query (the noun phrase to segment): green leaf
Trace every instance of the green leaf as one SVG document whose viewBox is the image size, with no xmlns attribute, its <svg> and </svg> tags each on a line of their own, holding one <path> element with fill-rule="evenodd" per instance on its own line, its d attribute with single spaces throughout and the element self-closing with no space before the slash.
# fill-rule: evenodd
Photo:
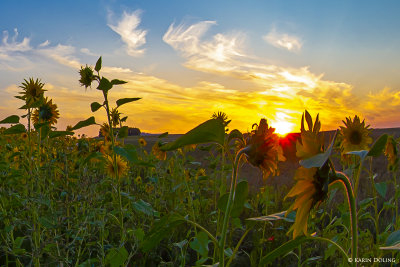
<svg viewBox="0 0 400 267">
<path fill-rule="evenodd" d="M 105 259 L 106 263 L 110 265 L 112 267 L 116 267 L 125 266 L 124 264 L 128 257 L 128 253 L 124 246 L 120 248 L 113 248 L 109 250 L 107 254 Z"/>
<path fill-rule="evenodd" d="M 116 102 L 118 108 L 119 107 L 124 104 L 135 101 L 142 99 L 140 98 L 120 98 L 122 99 L 118 99 Z"/>
<path fill-rule="evenodd" d="M 388 246 L 392 246 L 400 243 L 400 230 L 398 230 L 396 231 L 391 233 L 386 240 L 385 245 Z"/>
<path fill-rule="evenodd" d="M 92 152 L 83 160 L 82 165 L 84 165 L 88 164 L 90 160 L 94 159 L 103 160 L 104 158 L 103 154 L 100 152 Z"/>
<path fill-rule="evenodd" d="M 54 138 L 63 136 L 72 135 L 74 134 L 74 132 L 68 131 L 51 131 L 49 134 L 49 138 Z"/>
<path fill-rule="evenodd" d="M 16 123 L 19 123 L 19 116 L 15 115 L 12 115 L 6 118 L 1 121 L 0 120 L 0 124 Z"/>
<path fill-rule="evenodd" d="M 248 185 L 247 181 L 242 181 L 237 184 L 235 195 L 235 198 L 233 202 L 232 208 L 230 216 L 233 218 L 238 217 L 241 213 L 244 207 L 245 203 L 248 193 Z M 217 206 L 221 211 L 225 212 L 227 204 L 229 197 L 229 193 L 226 193 L 220 197 L 218 201 Z"/>
<path fill-rule="evenodd" d="M 148 252 L 150 251 L 159 244 L 159 242 L 167 236 L 170 235 L 172 230 L 180 225 L 186 221 L 181 215 L 175 214 L 170 214 L 155 222 L 152 228 L 148 233 L 146 236 L 142 245 L 142 248 L 144 252 Z"/>
<path fill-rule="evenodd" d="M 102 64 L 102 57 L 99 57 L 99 58 L 96 63 L 95 67 L 95 71 L 99 72 L 101 70 Z"/>
<path fill-rule="evenodd" d="M 386 182 L 382 182 L 380 183 L 375 183 L 375 188 L 381 197 L 384 198 L 386 195 L 387 190 L 387 186 Z"/>
<path fill-rule="evenodd" d="M 294 219 L 290 216 L 289 215 L 293 215 L 296 212 L 290 212 L 288 216 L 286 216 L 286 211 L 283 211 L 281 212 L 265 216 L 256 217 L 250 218 L 245 219 L 247 220 L 258 221 L 262 222 L 269 221 L 283 220 L 289 222 L 294 222 Z"/>
<path fill-rule="evenodd" d="M 21 124 L 17 124 L 11 127 L 6 129 L 6 130 L 2 133 L 6 135 L 9 134 L 20 134 L 26 132 L 25 126 Z"/>
<path fill-rule="evenodd" d="M 337 130 L 327 150 L 323 153 L 318 154 L 310 158 L 302 160 L 299 161 L 300 165 L 306 168 L 318 167 L 319 168 L 323 166 L 330 156 L 332 152 L 335 141 L 337 134 Z M 308 114 L 307 112 L 306 115 Z M 312 125 L 312 120 L 311 123 Z"/>
<path fill-rule="evenodd" d="M 97 88 L 99 90 L 103 90 L 101 91 L 105 92 L 109 91 L 112 87 L 113 86 L 112 84 L 107 78 L 103 77 L 102 77 L 99 84 Z"/>
<path fill-rule="evenodd" d="M 380 136 L 378 140 L 377 140 L 369 151 L 367 155 L 368 156 L 376 157 L 381 155 L 384 152 L 388 138 L 388 135 L 386 134 L 384 134 Z"/>
<path fill-rule="evenodd" d="M 102 107 L 102 105 L 100 103 L 96 102 L 92 102 L 91 105 L 91 111 L 94 112 L 98 110 L 98 109 Z"/>
<path fill-rule="evenodd" d="M 159 216 L 159 212 L 153 209 L 152 205 L 146 202 L 141 199 L 140 200 L 133 203 L 133 208 L 137 211 L 145 214 L 149 216 Z"/>
<path fill-rule="evenodd" d="M 239 130 L 235 129 L 231 131 L 228 136 L 228 144 L 231 140 L 236 139 L 243 140 L 243 135 Z"/>
<path fill-rule="evenodd" d="M 225 127 L 222 120 L 216 119 L 211 119 L 199 125 L 182 136 L 173 142 L 169 143 L 160 147 L 161 150 L 168 151 L 176 149 L 183 147 L 187 145 L 204 143 L 213 142 L 217 143 L 223 146 L 224 142 L 225 131 Z"/>
<path fill-rule="evenodd" d="M 75 130 L 85 127 L 96 124 L 95 119 L 93 116 L 85 120 L 79 122 L 71 129 L 74 130 Z"/>
<path fill-rule="evenodd" d="M 279 247 L 272 251 L 262 258 L 260 262 L 260 266 L 265 266 L 270 263 L 277 258 L 284 255 L 288 253 L 299 246 L 300 244 L 304 243 L 307 239 L 307 237 L 303 236 L 301 236 L 293 240 L 291 240 L 285 243 Z"/>
<path fill-rule="evenodd" d="M 355 155 L 359 156 L 361 160 L 361 162 L 363 162 L 365 158 L 368 154 L 368 151 L 366 150 L 362 150 L 360 151 L 351 151 L 346 153 L 346 154 Z"/>
<path fill-rule="evenodd" d="M 51 131 L 49 123 L 45 123 L 41 128 L 40 126 L 40 130 L 41 140 L 43 140 L 48 136 L 49 136 L 50 131 Z"/>
<path fill-rule="evenodd" d="M 152 164 L 138 159 L 138 155 L 137 154 L 136 149 L 133 145 L 129 144 L 124 147 L 117 147 L 119 146 L 114 147 L 114 151 L 116 154 L 121 156 L 127 159 L 129 162 L 137 165 L 150 167 L 154 167 L 154 165 Z"/>
<path fill-rule="evenodd" d="M 118 131 L 118 136 L 116 137 L 123 139 L 121 138 L 126 138 L 128 135 L 129 128 L 128 126 L 125 126 L 121 127 Z"/>
<path fill-rule="evenodd" d="M 118 85 L 128 83 L 126 81 L 115 79 L 114 78 L 111 82 L 112 85 Z"/>
<path fill-rule="evenodd" d="M 157 137 L 160 138 L 164 138 L 168 136 L 168 132 L 165 132 L 161 134 Z"/>
<path fill-rule="evenodd" d="M 203 257 L 207 257 L 209 249 L 208 246 L 209 243 L 208 236 L 205 232 L 201 231 L 202 232 L 198 232 L 196 236 L 192 242 L 190 242 L 190 247 L 197 252 Z"/>
</svg>

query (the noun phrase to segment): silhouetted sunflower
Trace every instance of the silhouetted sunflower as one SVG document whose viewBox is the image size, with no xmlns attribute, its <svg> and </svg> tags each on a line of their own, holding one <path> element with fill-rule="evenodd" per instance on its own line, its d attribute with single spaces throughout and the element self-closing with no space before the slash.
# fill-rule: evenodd
<svg viewBox="0 0 400 267">
<path fill-rule="evenodd" d="M 365 126 L 364 120 L 361 122 L 359 117 L 356 115 L 352 121 L 351 117 L 346 118 L 346 123 L 344 120 L 345 127 L 341 126 L 340 132 L 342 140 L 341 145 L 341 151 L 343 156 L 346 152 L 364 150 L 369 150 L 368 145 L 372 143 L 372 139 L 369 135 L 370 131 L 369 129 L 369 125 Z"/>
<path fill-rule="evenodd" d="M 96 79 L 96 76 L 95 76 L 92 68 L 86 65 L 86 67 L 82 67 L 81 65 L 81 69 L 79 71 L 80 77 L 81 77 L 79 81 L 81 86 L 85 86 L 85 89 L 87 89 L 87 87 L 90 87 L 92 82 Z"/>
<path fill-rule="evenodd" d="M 128 167 L 126 161 L 124 161 L 118 154 L 116 157 L 116 163 L 117 167 L 116 169 L 114 168 L 113 159 L 111 156 L 105 154 L 106 160 L 105 170 L 110 176 L 115 177 L 117 172 L 120 177 L 124 175 L 124 174 L 127 170 Z"/>
<path fill-rule="evenodd" d="M 25 101 L 27 105 L 30 105 L 39 100 L 43 97 L 43 95 L 46 90 L 43 89 L 44 85 L 39 79 L 34 80 L 33 78 L 29 78 L 29 81 L 25 79 L 21 86 L 18 86 L 23 89 L 23 91 L 19 93 L 23 96 L 17 96 L 17 98 L 19 98 Z"/>
<path fill-rule="evenodd" d="M 110 114 L 111 118 L 111 122 L 113 126 L 113 127 L 117 127 L 119 125 L 120 121 L 120 117 L 121 113 L 116 109 L 118 108 L 112 108 Z"/>
<path fill-rule="evenodd" d="M 329 167 L 326 163 L 321 169 L 315 167 L 311 168 L 299 167 L 296 172 L 294 179 L 297 181 L 293 188 L 289 192 L 285 198 L 290 197 L 296 197 L 295 201 L 285 214 L 289 214 L 292 210 L 297 210 L 295 222 L 294 223 L 289 231 L 293 231 L 293 239 L 302 234 L 307 234 L 307 222 L 310 211 L 314 206 L 315 204 L 319 203 L 325 199 L 328 191 L 328 179 Z M 302 116 L 300 140 L 297 141 L 296 146 L 297 151 L 296 156 L 303 160 L 312 157 L 323 152 L 323 139 L 319 133 L 321 125 L 317 115 L 314 126 L 313 125 L 311 115 L 307 111 Z M 305 130 L 304 123 L 304 118 L 305 116 L 308 126 L 309 130 Z"/>
<path fill-rule="evenodd" d="M 35 109 L 32 115 L 32 120 L 34 124 L 46 122 L 52 125 L 56 124 L 59 117 L 59 112 L 57 109 L 57 105 L 52 103 L 52 102 L 51 98 L 49 101 L 47 97 L 44 100 L 44 102 L 39 108 Z"/>
<path fill-rule="evenodd" d="M 245 153 L 248 162 L 252 164 L 253 166 L 258 167 L 262 170 L 264 179 L 268 178 L 271 175 L 277 175 L 279 172 L 278 165 L 278 161 L 285 161 L 286 159 L 283 155 L 283 151 L 281 146 L 279 144 L 279 139 L 278 135 L 274 133 L 275 129 L 268 126 L 266 119 L 261 119 L 259 125 L 255 124 L 252 126 L 257 128 L 251 132 L 247 137 L 241 147 L 248 147 L 248 149 Z"/>
</svg>

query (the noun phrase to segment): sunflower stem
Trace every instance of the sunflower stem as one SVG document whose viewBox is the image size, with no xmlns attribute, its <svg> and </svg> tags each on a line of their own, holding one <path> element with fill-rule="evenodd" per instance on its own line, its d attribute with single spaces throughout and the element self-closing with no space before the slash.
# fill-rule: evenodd
<svg viewBox="0 0 400 267">
<path fill-rule="evenodd" d="M 231 181 L 230 191 L 226 208 L 225 210 L 223 223 L 221 233 L 221 238 L 219 242 L 219 266 L 223 267 L 225 266 L 224 261 L 224 254 L 226 238 L 227 230 L 228 223 L 231 211 L 232 206 L 235 196 L 236 187 L 237 181 L 237 177 L 238 167 L 240 160 L 241 156 L 249 149 L 249 147 L 245 147 L 238 151 L 234 162 Z"/>
<path fill-rule="evenodd" d="M 358 239 L 357 222 L 357 215 L 355 197 L 351 183 L 348 177 L 343 173 L 339 172 L 335 172 L 335 180 L 334 182 L 338 181 L 342 183 L 345 188 L 345 190 L 347 194 L 350 212 L 351 217 L 351 221 L 352 243 L 352 264 L 353 266 L 357 266 L 356 262 L 357 254 Z"/>
</svg>

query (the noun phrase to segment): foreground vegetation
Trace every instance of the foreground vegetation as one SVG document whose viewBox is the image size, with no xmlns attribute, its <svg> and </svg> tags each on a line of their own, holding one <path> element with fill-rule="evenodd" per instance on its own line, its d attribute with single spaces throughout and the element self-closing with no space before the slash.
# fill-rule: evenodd
<svg viewBox="0 0 400 267">
<path fill-rule="evenodd" d="M 118 79 L 110 80 L 100 75 L 102 62 L 100 58 L 94 67 L 82 67 L 80 71 L 80 83 L 87 88 L 97 84 L 96 88 L 102 92 L 103 99 L 90 105 L 93 113 L 103 109 L 107 123 L 101 125 L 102 138 L 73 137 L 74 131 L 96 123 L 94 116 L 60 132 L 54 127 L 60 115 L 55 104 L 45 96 L 44 84 L 38 79 L 25 80 L 21 85 L 20 98 L 26 114 L 21 117 L 14 115 L 3 119 L 0 123 L 11 126 L 0 130 L 0 263 L 5 266 L 195 266 L 246 266 L 287 265 L 356 266 L 358 260 L 376 258 L 390 266 L 400 261 L 400 238 L 398 208 L 399 189 L 397 180 L 398 160 L 397 152 L 399 140 L 384 134 L 373 143 L 369 128 L 358 116 L 347 118 L 327 147 L 320 131 L 321 123 L 317 115 L 314 121 L 306 110 L 302 116 L 300 134 L 293 142 L 300 165 L 294 177 L 295 184 L 283 199 L 271 186 L 266 185 L 253 194 L 249 194 L 249 185 L 245 177 L 237 175 L 244 162 L 261 169 L 265 180 L 278 174 L 280 163 L 286 160 L 282 147 L 282 141 L 263 118 L 250 133 L 228 130 L 229 120 L 224 112 L 214 113 L 211 119 L 201 124 L 173 142 L 164 142 L 167 133 L 160 136 L 150 150 L 144 137 L 135 145 L 125 143 L 128 127 L 122 125 L 126 120 L 117 108 L 141 99 L 136 97 L 119 99 L 113 109 L 107 98 L 113 86 L 126 83 Z M 384 181 L 377 182 L 371 168 L 373 160 L 382 155 L 386 156 L 387 167 L 393 177 Z M 360 179 L 370 188 L 364 195 L 359 193 Z M 201 151 L 205 156 L 201 160 L 193 157 L 193 150 Z M 27 120 L 27 127 L 20 123 L 21 118 Z"/>
</svg>

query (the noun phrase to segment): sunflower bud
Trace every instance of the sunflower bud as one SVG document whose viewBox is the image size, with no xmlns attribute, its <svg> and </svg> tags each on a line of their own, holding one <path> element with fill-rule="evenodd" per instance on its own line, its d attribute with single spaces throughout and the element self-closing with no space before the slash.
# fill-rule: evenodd
<svg viewBox="0 0 400 267">
<path fill-rule="evenodd" d="M 85 86 L 85 90 L 88 87 L 90 87 L 92 82 L 96 79 L 96 76 L 95 76 L 92 68 L 86 65 L 86 67 L 81 67 L 81 69 L 79 72 L 81 78 L 79 81 L 81 85 L 81 86 Z"/>
</svg>

